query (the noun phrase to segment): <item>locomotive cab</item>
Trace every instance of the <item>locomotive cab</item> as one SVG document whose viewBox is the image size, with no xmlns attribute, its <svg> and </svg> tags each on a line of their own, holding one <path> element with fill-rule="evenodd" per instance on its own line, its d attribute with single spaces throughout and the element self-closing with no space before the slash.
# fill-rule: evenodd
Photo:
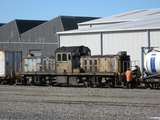
<svg viewBox="0 0 160 120">
<path fill-rule="evenodd" d="M 56 56 L 56 72 L 59 73 L 79 73 L 80 71 L 80 60 L 81 56 L 90 56 L 91 54 L 90 49 L 88 47 L 82 46 L 75 46 L 71 47 L 62 47 L 58 48 L 55 52 Z"/>
</svg>

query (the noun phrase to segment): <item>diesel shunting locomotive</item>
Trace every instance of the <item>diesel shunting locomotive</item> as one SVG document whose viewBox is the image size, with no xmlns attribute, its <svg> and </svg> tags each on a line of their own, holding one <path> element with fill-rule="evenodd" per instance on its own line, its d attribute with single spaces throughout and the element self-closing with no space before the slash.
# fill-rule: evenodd
<svg viewBox="0 0 160 120">
<path fill-rule="evenodd" d="M 123 86 L 125 81 L 124 80 L 124 73 L 130 65 L 130 57 L 126 52 L 122 51 L 115 55 L 102 55 L 92 56 L 89 48 L 84 46 L 74 46 L 72 47 L 62 47 L 58 48 L 55 52 L 55 58 L 48 58 L 49 61 L 53 61 L 49 63 L 51 64 L 44 64 L 44 60 L 31 56 L 33 57 L 26 58 L 24 59 L 23 70 L 19 75 L 21 75 L 21 82 L 24 84 L 44 84 L 63 86 L 79 86 L 100 87 L 104 87 L 111 86 L 109 87 Z M 47 70 L 43 68 L 49 68 L 49 66 L 53 69 Z"/>
<path fill-rule="evenodd" d="M 72 46 L 68 47 L 61 47 L 57 49 L 52 57 L 46 57 L 30 55 L 22 59 L 22 53 L 17 51 L 13 52 L 1 51 L 0 54 L 0 63 L 1 67 L 0 74 L 0 80 L 1 84 L 12 84 L 37 85 L 41 85 L 64 86 L 74 86 L 97 87 L 126 87 L 125 73 L 127 69 L 131 66 L 130 56 L 124 51 L 118 52 L 117 54 L 107 55 L 91 55 L 91 51 L 88 47 L 82 46 Z M 144 60 L 142 62 L 144 66 L 142 73 L 141 74 L 140 68 L 136 66 L 136 69 L 132 70 L 134 87 L 138 87 L 145 84 L 145 87 L 156 88 L 160 88 L 159 71 L 159 51 L 147 51 L 144 56 Z"/>
</svg>

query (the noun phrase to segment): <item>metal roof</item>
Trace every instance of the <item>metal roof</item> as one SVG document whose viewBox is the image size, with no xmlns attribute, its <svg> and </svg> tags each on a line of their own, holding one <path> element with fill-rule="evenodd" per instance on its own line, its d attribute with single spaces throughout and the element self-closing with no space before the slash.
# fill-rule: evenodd
<svg viewBox="0 0 160 120">
<path fill-rule="evenodd" d="M 89 48 L 84 46 L 74 46 L 66 47 L 62 46 L 64 47 L 59 47 L 58 50 L 57 48 L 55 52 L 58 53 L 56 52 L 61 52 L 65 53 L 69 52 L 74 53 L 78 55 L 82 54 L 80 55 L 86 54 L 90 54 L 90 52 L 91 52 Z"/>
<path fill-rule="evenodd" d="M 62 22 L 64 29 L 64 30 L 68 30 L 77 29 L 78 27 L 77 23 L 79 23 L 91 20 L 97 19 L 100 17 L 85 17 L 81 16 L 83 17 L 79 16 L 59 16 Z"/>
<path fill-rule="evenodd" d="M 108 18 L 104 18 L 82 23 L 82 25 L 91 24 L 91 22 L 93 26 L 91 27 L 82 27 L 76 30 L 68 31 L 64 32 L 60 32 L 57 34 L 65 34 L 80 33 L 97 32 L 104 32 L 119 31 L 134 30 L 138 30 L 155 29 L 160 29 L 160 9 L 151 9 L 147 10 L 140 10 L 129 12 L 122 14 L 113 16 L 107 19 Z M 95 27 L 94 24 L 97 24 Z M 119 19 L 116 19 L 117 18 Z"/>
<path fill-rule="evenodd" d="M 0 23 L 0 27 L 6 24 L 4 24 L 4 23 Z"/>
<path fill-rule="evenodd" d="M 39 25 L 47 21 L 37 20 L 21 20 L 17 19 L 16 21 L 15 19 L 19 33 L 21 34 Z"/>
<path fill-rule="evenodd" d="M 28 30 L 25 32 L 23 33 L 26 34 L 30 32 L 31 32 L 31 35 L 34 30 L 36 32 L 37 30 L 42 31 L 44 31 L 45 28 L 45 32 L 49 33 L 48 32 L 48 30 L 56 32 L 58 31 L 62 31 L 62 30 L 60 30 L 56 27 L 60 27 L 60 24 L 62 24 L 62 26 L 63 31 L 71 30 L 77 29 L 78 27 L 78 25 L 77 24 L 85 21 L 92 20 L 100 18 L 101 17 L 93 17 L 77 16 L 58 16 L 54 18 L 39 25 L 33 28 Z M 57 20 L 57 24 L 56 22 Z"/>
<path fill-rule="evenodd" d="M 160 19 L 159 21 L 160 17 L 160 13 L 159 15 L 150 16 L 146 16 L 141 19 L 137 20 L 139 19 L 133 21 L 123 22 L 116 23 L 112 24 L 106 24 L 102 26 L 97 26 L 93 28 L 89 28 L 92 30 L 109 29 L 107 30 L 118 29 L 126 29 L 135 28 L 139 28 L 141 27 L 146 28 L 151 27 L 149 28 L 156 27 L 160 27 Z M 85 28 L 86 30 L 88 29 L 86 28 Z"/>
<path fill-rule="evenodd" d="M 115 22 L 116 20 L 116 22 L 127 21 L 133 21 L 137 19 L 140 19 L 146 16 L 149 16 L 156 15 L 160 14 L 160 8 L 155 8 L 157 9 L 151 9 L 135 10 L 123 13 L 109 17 L 99 18 L 101 19 L 92 20 L 87 22 L 79 23 L 79 25 L 86 25 L 95 24 L 99 24 L 111 22 Z"/>
</svg>

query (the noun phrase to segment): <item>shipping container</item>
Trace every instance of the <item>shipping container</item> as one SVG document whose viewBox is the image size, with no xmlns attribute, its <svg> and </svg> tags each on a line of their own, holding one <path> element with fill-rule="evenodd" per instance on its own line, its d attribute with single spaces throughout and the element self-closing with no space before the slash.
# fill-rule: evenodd
<svg viewBox="0 0 160 120">
<path fill-rule="evenodd" d="M 4 51 L 0 51 L 0 77 L 4 77 L 5 75 L 5 52 Z"/>
<path fill-rule="evenodd" d="M 13 79 L 15 77 L 16 73 L 21 72 L 22 68 L 22 52 L 18 51 L 2 51 L 1 49 L 0 54 L 0 76 L 1 80 L 3 78 L 9 79 Z"/>
</svg>

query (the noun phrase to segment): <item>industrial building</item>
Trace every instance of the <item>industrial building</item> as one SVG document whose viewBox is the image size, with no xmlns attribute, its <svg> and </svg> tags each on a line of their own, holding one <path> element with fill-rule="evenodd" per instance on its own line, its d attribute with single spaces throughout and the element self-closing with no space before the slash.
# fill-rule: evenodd
<svg viewBox="0 0 160 120">
<path fill-rule="evenodd" d="M 4 25 L 4 23 L 0 23 L 0 27 Z"/>
<path fill-rule="evenodd" d="M 12 51 L 22 51 L 24 57 L 28 55 L 28 53 L 31 53 L 38 56 L 54 56 L 54 52 L 57 47 L 58 49 L 59 43 L 57 37 L 56 32 L 61 31 L 77 29 L 77 23 L 85 22 L 86 21 L 96 19 L 96 17 L 87 17 L 63 16 L 59 16 L 49 21 L 33 20 L 14 20 L 0 27 L 0 49 Z"/>
<path fill-rule="evenodd" d="M 27 43 L 27 51 L 34 53 L 32 54 L 37 54 L 44 56 L 54 56 L 55 49 L 56 50 L 59 46 L 59 41 L 56 32 L 61 31 L 71 30 L 76 29 L 78 28 L 77 23 L 81 23 L 82 22 L 92 20 L 97 18 L 95 17 L 88 17 L 64 16 L 59 16 L 55 18 L 38 26 L 33 28 L 22 34 L 21 35 L 21 41 Z"/>
<path fill-rule="evenodd" d="M 21 38 L 21 34 L 22 34 L 30 29 L 32 29 L 32 28 L 37 26 L 47 21 L 31 20 L 14 20 L 6 24 L 1 26 L 0 29 L 0 48 L 1 50 L 12 51 L 21 51 L 26 52 L 27 47 L 26 44 L 22 43 Z"/>
<path fill-rule="evenodd" d="M 136 64 L 141 65 L 141 47 L 150 47 L 148 46 L 156 47 L 160 47 L 160 9 L 146 9 L 144 10 L 136 10 L 116 15 L 111 16 L 111 17 L 102 18 L 81 23 L 78 24 L 78 29 L 76 30 L 67 31 L 63 32 L 58 32 L 58 34 L 60 41 L 60 46 L 72 46 L 83 45 L 87 46 L 91 49 L 92 53 L 91 52 L 92 55 L 105 54 L 115 54 L 119 52 L 120 51 L 127 51 L 129 55 L 131 55 L 132 64 Z"/>
</svg>

